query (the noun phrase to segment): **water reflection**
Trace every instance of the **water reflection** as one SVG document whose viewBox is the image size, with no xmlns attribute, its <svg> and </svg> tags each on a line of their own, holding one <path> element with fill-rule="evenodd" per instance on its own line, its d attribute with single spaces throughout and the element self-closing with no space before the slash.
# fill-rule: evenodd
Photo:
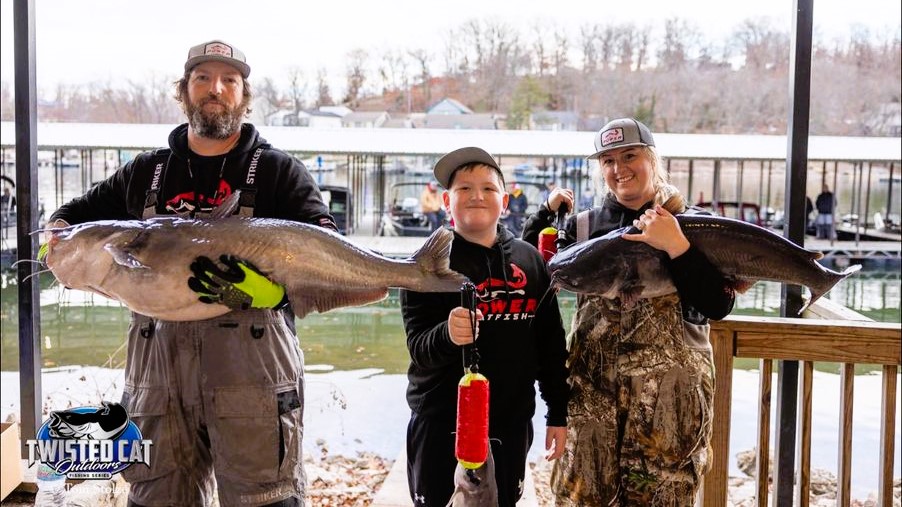
<svg viewBox="0 0 902 507">
<path fill-rule="evenodd" d="M 405 373 L 409 361 L 397 293 L 394 289 L 386 300 L 364 307 L 343 309 L 323 314 L 312 314 L 297 322 L 298 332 L 308 365 L 327 364 L 338 370 L 381 368 L 387 373 Z M 123 368 L 125 359 L 125 339 L 129 318 L 128 311 L 117 303 L 79 291 L 61 291 L 53 283 L 52 275 L 41 277 L 42 358 L 44 367 L 81 365 Z M 894 267 L 873 267 L 839 283 L 827 297 L 878 321 L 900 322 L 900 272 Z M 3 274 L 0 319 L 2 327 L 2 354 L 0 358 L 0 370 L 18 371 L 18 321 L 17 292 L 12 274 Z M 779 316 L 781 290 L 779 283 L 759 282 L 737 300 L 733 314 Z M 561 293 L 559 297 L 565 326 L 569 329 L 575 301 L 574 294 Z"/>
</svg>

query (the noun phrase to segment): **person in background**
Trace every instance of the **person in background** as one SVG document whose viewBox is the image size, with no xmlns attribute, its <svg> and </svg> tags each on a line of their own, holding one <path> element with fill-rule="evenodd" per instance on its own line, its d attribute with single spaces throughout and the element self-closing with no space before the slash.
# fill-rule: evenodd
<svg viewBox="0 0 902 507">
<path fill-rule="evenodd" d="M 678 213 L 703 213 L 698 207 L 686 210 L 679 192 L 668 183 L 668 175 L 655 150 L 653 135 L 645 125 L 629 117 L 608 122 L 595 136 L 595 152 L 589 159 L 598 159 L 605 187 L 602 204 L 567 219 L 563 244 L 585 241 L 632 224 L 639 232 L 622 236 L 625 240 L 642 242 L 659 250 L 676 290 L 670 294 L 630 302 L 585 294 L 578 295 L 569 341 L 570 396 L 567 446 L 561 459 L 554 465 L 551 483 L 557 505 L 570 506 L 636 505 L 649 506 L 692 506 L 704 473 L 709 469 L 714 387 L 714 368 L 707 320 L 724 318 L 732 309 L 735 294 L 719 271 L 687 240 L 672 212 L 661 205 L 666 202 Z M 552 193 L 546 205 L 530 217 L 525 227 L 523 238 L 534 244 L 562 205 L 572 209 L 572 194 L 559 189 Z"/>
<path fill-rule="evenodd" d="M 814 222 L 812 218 L 812 214 L 814 210 L 814 205 L 810 197 L 806 196 L 806 234 L 809 234 L 809 231 L 814 231 Z"/>
<path fill-rule="evenodd" d="M 523 229 L 523 224 L 528 206 L 528 199 L 520 186 L 516 181 L 510 184 L 510 193 L 507 208 L 503 215 L 503 222 L 514 236 L 520 236 Z"/>
<path fill-rule="evenodd" d="M 825 182 L 822 187 L 822 192 L 816 197 L 815 206 L 818 213 L 815 220 L 816 236 L 819 239 L 835 239 L 834 222 L 834 214 L 836 203 L 834 195 L 830 190 L 828 185 Z"/>
<path fill-rule="evenodd" d="M 567 423 L 567 383 L 565 335 L 555 295 L 542 302 L 550 283 L 543 259 L 536 249 L 515 237 L 498 222 L 509 198 L 498 163 L 482 149 L 471 147 L 455 150 L 442 157 L 434 167 L 434 175 L 445 189 L 442 199 L 455 224 L 449 267 L 467 276 L 475 284 L 476 312 L 462 306 L 460 293 L 423 293 L 401 290 L 400 299 L 411 362 L 408 371 L 407 400 L 412 412 L 407 431 L 408 484 L 414 505 L 444 507 L 454 490 L 456 409 L 458 383 L 464 374 L 464 348 L 478 347 L 478 370 L 489 379 L 489 433 L 500 506 L 513 507 L 522 494 L 527 453 L 532 443 L 536 380 L 547 409 L 545 439 L 546 459 L 557 459 L 563 450 Z"/>
<path fill-rule="evenodd" d="M 441 197 L 437 190 L 437 184 L 434 182 L 428 182 L 422 192 L 420 198 L 421 211 L 427 219 L 430 225 L 430 230 L 434 231 L 440 227 L 444 219 L 444 213 L 442 209 Z"/>
<path fill-rule="evenodd" d="M 16 211 L 16 196 L 12 194 L 12 190 L 10 186 L 6 185 L 3 185 L 2 197 L 0 195 L 0 211 L 5 215 L 10 215 Z"/>
<path fill-rule="evenodd" d="M 235 310 L 217 318 L 191 322 L 167 322 L 132 313 L 128 334 L 128 349 L 122 403 L 146 439 L 152 440 L 154 454 L 150 466 L 132 465 L 121 473 L 130 484 L 129 506 L 209 505 L 217 488 L 220 505 L 275 506 L 303 506 L 306 482 L 302 462 L 304 385 L 303 358 L 294 329 L 294 318 L 284 290 L 239 258 L 199 258 L 191 266 L 194 276 L 186 281 L 203 302 L 223 304 Z M 270 146 L 250 123 L 244 123 L 252 97 L 245 54 L 230 44 L 215 39 L 190 48 L 181 79 L 176 84 L 176 97 L 188 119 L 169 134 L 169 147 L 141 154 L 83 195 L 62 206 L 50 219 L 55 227 L 103 219 L 121 220 L 146 219 L 163 214 L 193 218 L 207 216 L 235 191 L 241 190 L 240 214 L 304 222 L 337 231 L 312 177 L 298 159 Z"/>
</svg>

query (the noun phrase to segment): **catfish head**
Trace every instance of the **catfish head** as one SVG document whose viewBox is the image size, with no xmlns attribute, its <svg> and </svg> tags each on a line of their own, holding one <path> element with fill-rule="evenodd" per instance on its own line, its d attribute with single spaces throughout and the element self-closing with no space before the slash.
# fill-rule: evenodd
<svg viewBox="0 0 902 507">
<path fill-rule="evenodd" d="M 553 283 L 556 287 L 577 293 L 593 294 L 612 299 L 618 296 L 628 274 L 628 264 L 623 255 L 629 244 L 619 237 L 629 228 L 623 228 L 611 232 L 601 237 L 573 244 L 558 251 L 548 262 L 548 269 Z"/>
<path fill-rule="evenodd" d="M 603 236 L 571 245 L 559 251 L 549 260 L 548 269 L 554 286 L 576 293 L 594 295 L 609 299 L 622 298 L 626 303 L 641 298 L 654 297 L 675 291 L 670 277 L 663 262 L 664 253 L 643 243 L 624 240 L 621 236 L 625 233 L 635 233 L 639 231 L 632 227 L 626 227 L 609 232 Z"/>
<path fill-rule="evenodd" d="M 109 296 L 101 288 L 105 279 L 118 264 L 128 263 L 129 259 L 114 259 L 121 246 L 138 244 L 145 228 L 140 221 L 96 221 L 51 230 L 52 235 L 48 242 L 47 254 L 44 260 L 57 279 L 68 288 L 90 291 Z"/>
</svg>

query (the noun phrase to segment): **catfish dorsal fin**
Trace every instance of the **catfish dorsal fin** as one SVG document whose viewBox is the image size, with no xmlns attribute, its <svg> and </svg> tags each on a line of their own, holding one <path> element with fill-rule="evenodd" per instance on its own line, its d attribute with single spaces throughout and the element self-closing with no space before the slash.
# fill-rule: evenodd
<svg viewBox="0 0 902 507">
<path fill-rule="evenodd" d="M 241 190 L 235 190 L 232 194 L 227 197 L 222 203 L 212 211 L 209 218 L 212 220 L 222 219 L 232 215 L 238 208 L 240 201 Z"/>
</svg>

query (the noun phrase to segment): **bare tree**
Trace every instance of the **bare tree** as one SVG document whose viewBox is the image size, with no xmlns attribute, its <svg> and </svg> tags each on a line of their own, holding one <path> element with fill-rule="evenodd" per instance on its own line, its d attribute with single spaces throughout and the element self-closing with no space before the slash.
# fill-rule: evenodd
<svg viewBox="0 0 902 507">
<path fill-rule="evenodd" d="M 317 107 L 334 105 L 334 101 L 332 98 L 330 88 L 328 82 L 328 77 L 324 68 L 320 68 L 317 72 L 317 96 L 315 102 L 315 106 Z"/>
<path fill-rule="evenodd" d="M 153 123 L 177 123 L 182 117 L 181 112 L 177 103 L 174 99 L 175 83 L 176 79 L 170 75 L 160 75 L 152 73 L 149 79 L 147 99 Z"/>
<path fill-rule="evenodd" d="M 636 38 L 636 61 L 635 70 L 638 71 L 644 69 L 648 59 L 651 27 L 647 25 L 637 29 Z"/>
<path fill-rule="evenodd" d="M 580 49 L 582 61 L 582 70 L 584 75 L 589 75 L 595 72 L 599 66 L 599 51 L 598 47 L 600 38 L 599 32 L 601 28 L 597 25 L 589 25 L 585 24 L 580 27 L 579 35 L 577 39 L 577 43 Z"/>
<path fill-rule="evenodd" d="M 386 50 L 382 54 L 378 69 L 378 71 L 382 86 L 382 93 L 401 90 L 405 83 L 409 81 L 409 75 L 408 71 L 409 63 L 405 57 L 405 54 L 397 50 Z"/>
<path fill-rule="evenodd" d="M 417 78 L 422 88 L 422 97 L 424 104 L 421 104 L 421 108 L 425 108 L 425 104 L 429 104 L 432 102 L 430 81 L 431 79 L 431 74 L 429 66 L 430 56 L 428 52 L 422 49 L 408 51 L 408 54 L 414 61 L 418 70 Z M 410 87 L 408 87 L 408 93 L 411 93 Z"/>
<path fill-rule="evenodd" d="M 687 20 L 679 18 L 670 18 L 665 21 L 663 39 L 657 52 L 657 64 L 659 69 L 668 70 L 676 70 L 684 68 L 693 60 L 700 56 L 700 52 L 702 36 L 697 26 Z"/>
<path fill-rule="evenodd" d="M 745 62 L 745 66 L 758 70 L 785 68 L 788 66 L 789 54 L 789 38 L 787 33 L 779 31 L 773 28 L 773 21 L 767 18 L 746 19 L 733 33 L 732 38 Z"/>
<path fill-rule="evenodd" d="M 388 107 L 422 111 L 439 95 L 457 98 L 476 111 L 506 112 L 511 128 L 524 127 L 531 111 L 575 109 L 581 116 L 582 128 L 595 129 L 612 117 L 632 115 L 646 119 L 658 129 L 670 132 L 785 133 L 787 118 L 789 35 L 767 19 L 747 19 L 726 38 L 708 41 L 696 26 L 675 17 L 664 22 L 662 36 L 656 40 L 650 28 L 626 24 L 584 24 L 575 35 L 549 23 L 534 25 L 525 38 L 512 27 L 497 21 L 471 20 L 449 32 L 443 54 L 445 69 L 438 70 L 426 50 L 387 51 L 375 73 L 369 74 L 366 51 L 351 52 L 346 63 L 348 90 L 344 98 L 349 107 L 358 107 L 363 100 L 381 99 Z M 842 37 L 814 41 L 810 123 L 812 135 L 888 135 L 898 113 L 894 112 L 902 100 L 902 55 L 898 28 L 877 34 L 857 25 Z M 172 79 L 153 77 L 115 85 L 111 83 L 61 84 L 40 94 L 39 115 L 44 121 L 171 122 L 182 119 L 172 95 Z M 286 90 L 267 79 L 255 87 L 256 107 L 265 114 L 276 108 L 302 107 L 306 89 L 299 73 Z M 317 71 L 316 106 L 333 104 L 326 70 Z M 7 83 L 2 83 L 2 118 L 13 119 L 12 91 Z M 568 60 L 571 43 L 578 51 L 575 63 Z M 372 90 L 368 83 L 380 83 L 382 90 Z"/>
<path fill-rule="evenodd" d="M 362 93 L 366 78 L 365 66 L 368 58 L 367 52 L 362 49 L 356 49 L 348 53 L 347 58 L 347 75 L 347 87 L 343 103 L 352 109 L 357 107 Z"/>
<path fill-rule="evenodd" d="M 473 65 L 469 76 L 473 84 L 469 89 L 470 94 L 476 98 L 473 102 L 478 109 L 497 110 L 502 103 L 510 97 L 515 76 L 522 73 L 529 64 L 519 40 L 518 32 L 503 22 L 495 20 L 482 21 L 473 19 L 463 24 L 458 33 L 458 37 L 470 56 L 469 60 Z"/>
<path fill-rule="evenodd" d="M 299 67 L 293 66 L 288 69 L 288 98 L 295 114 L 301 112 L 305 106 L 307 90 L 307 83 L 304 77 L 303 72 Z"/>
<path fill-rule="evenodd" d="M 283 107 L 283 97 L 272 78 L 266 76 L 261 83 L 253 89 L 257 98 L 255 104 L 263 118 L 268 118 Z"/>
</svg>

